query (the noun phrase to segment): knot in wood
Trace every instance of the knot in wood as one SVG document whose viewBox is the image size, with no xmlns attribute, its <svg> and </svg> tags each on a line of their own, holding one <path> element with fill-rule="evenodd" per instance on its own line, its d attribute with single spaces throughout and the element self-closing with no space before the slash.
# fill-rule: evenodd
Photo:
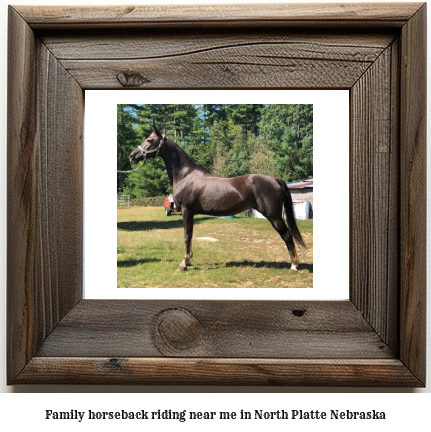
<svg viewBox="0 0 431 432">
<path fill-rule="evenodd" d="M 123 363 L 121 359 L 113 358 L 109 360 L 109 367 L 114 368 L 112 369 L 117 369 L 121 368 L 122 364 Z"/>
<path fill-rule="evenodd" d="M 181 308 L 174 309 L 168 309 L 161 312 L 156 318 L 155 327 L 156 335 L 156 341 L 160 339 L 167 347 L 176 350 L 186 350 L 194 347 L 198 345 L 202 336 L 203 331 L 201 323 L 188 310 Z M 163 347 L 158 346 L 159 349 Z"/>
<path fill-rule="evenodd" d="M 132 71 L 123 71 L 125 72 L 121 72 L 116 75 L 117 81 L 124 87 L 139 87 L 146 83 L 150 82 L 151 81 L 140 74 L 140 73 Z"/>
<path fill-rule="evenodd" d="M 305 314 L 306 310 L 304 309 L 293 309 L 292 312 L 293 315 L 297 317 L 301 317 Z"/>
</svg>

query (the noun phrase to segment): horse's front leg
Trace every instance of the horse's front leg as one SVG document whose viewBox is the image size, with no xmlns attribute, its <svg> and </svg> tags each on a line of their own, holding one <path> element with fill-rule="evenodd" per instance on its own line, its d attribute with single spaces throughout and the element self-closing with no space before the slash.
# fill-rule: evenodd
<svg viewBox="0 0 431 432">
<path fill-rule="evenodd" d="M 183 221 L 184 227 L 184 231 L 185 253 L 184 258 L 180 265 L 179 264 L 178 270 L 182 271 L 187 270 L 187 266 L 190 265 L 190 260 L 192 257 L 192 248 L 193 226 L 193 222 L 194 214 L 186 209 L 182 209 Z"/>
</svg>

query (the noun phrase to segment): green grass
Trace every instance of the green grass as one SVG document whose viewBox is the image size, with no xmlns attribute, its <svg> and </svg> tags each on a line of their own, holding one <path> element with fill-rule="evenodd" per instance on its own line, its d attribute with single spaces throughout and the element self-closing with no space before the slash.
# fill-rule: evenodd
<svg viewBox="0 0 431 432">
<path fill-rule="evenodd" d="M 237 217 L 233 219 L 216 218 L 209 216 L 195 216 L 192 264 L 185 273 L 177 270 L 184 254 L 183 227 L 181 215 L 165 216 L 163 207 L 130 207 L 117 209 L 117 287 L 235 287 L 242 288 L 265 287 L 293 287 L 297 288 L 313 286 L 313 220 L 296 221 L 307 246 L 306 250 L 298 249 L 300 263 L 299 272 L 290 271 L 289 255 L 284 243 L 268 221 L 263 219 Z M 210 242 L 199 237 L 212 237 L 217 242 Z"/>
</svg>

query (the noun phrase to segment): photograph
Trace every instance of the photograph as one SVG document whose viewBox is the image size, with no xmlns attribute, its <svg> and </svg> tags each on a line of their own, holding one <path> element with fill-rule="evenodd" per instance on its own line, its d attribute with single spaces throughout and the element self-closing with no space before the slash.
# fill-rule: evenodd
<svg viewBox="0 0 431 432">
<path fill-rule="evenodd" d="M 313 104 L 117 104 L 117 284 L 118 288 L 151 287 L 254 288 L 259 287 L 296 288 L 313 286 Z"/>
</svg>

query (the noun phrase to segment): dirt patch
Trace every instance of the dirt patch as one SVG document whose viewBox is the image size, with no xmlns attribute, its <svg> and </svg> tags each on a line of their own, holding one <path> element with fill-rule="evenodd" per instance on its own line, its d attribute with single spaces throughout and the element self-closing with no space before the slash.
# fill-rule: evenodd
<svg viewBox="0 0 431 432">
<path fill-rule="evenodd" d="M 218 242 L 219 240 L 215 238 L 211 237 L 197 237 L 196 240 L 210 242 Z"/>
</svg>

